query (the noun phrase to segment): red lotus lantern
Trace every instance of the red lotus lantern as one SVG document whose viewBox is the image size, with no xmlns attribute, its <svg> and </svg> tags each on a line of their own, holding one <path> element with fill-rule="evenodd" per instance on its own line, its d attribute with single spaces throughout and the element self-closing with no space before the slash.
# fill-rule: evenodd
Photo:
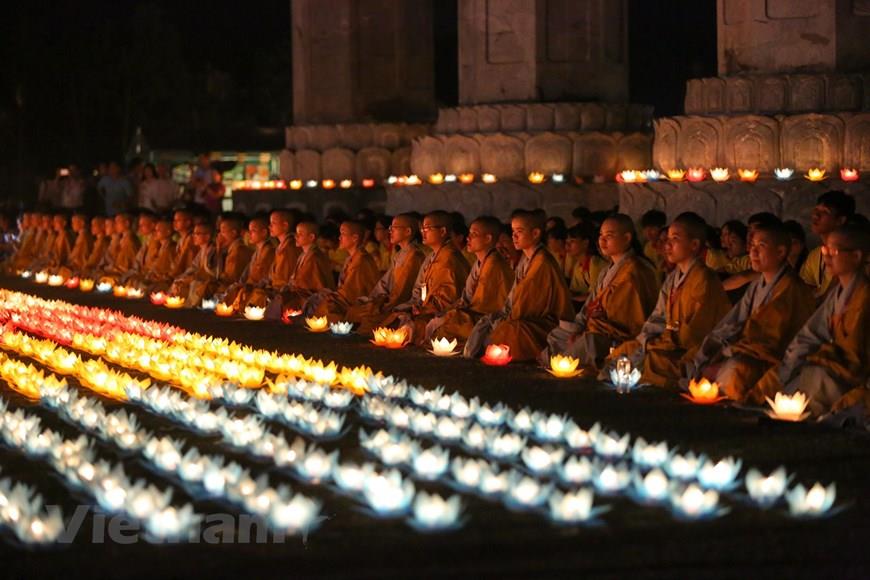
<svg viewBox="0 0 870 580">
<path fill-rule="evenodd" d="M 513 359 L 510 355 L 510 349 L 508 345 L 500 344 L 501 345 L 492 344 L 487 347 L 484 356 L 481 360 L 486 364 L 492 366 L 503 366 L 508 364 Z"/>
<path fill-rule="evenodd" d="M 371 178 L 366 178 L 362 180 L 362 186 L 365 188 L 370 188 L 374 187 L 375 183 L 375 180 Z"/>
<path fill-rule="evenodd" d="M 77 289 L 79 286 L 80 281 L 79 277 L 75 276 L 70 278 L 64 284 L 66 288 L 71 289 Z"/>
<path fill-rule="evenodd" d="M 151 303 L 158 306 L 162 306 L 165 304 L 167 296 L 164 292 L 159 291 L 151 293 L 150 298 Z"/>
<path fill-rule="evenodd" d="M 703 181 L 706 177 L 706 169 L 699 167 L 695 167 L 693 168 L 689 168 L 687 174 L 686 179 L 691 182 L 699 182 Z"/>
<path fill-rule="evenodd" d="M 858 170 L 853 168 L 842 168 L 840 171 L 841 180 L 845 182 L 855 182 L 859 180 L 860 175 Z"/>
<path fill-rule="evenodd" d="M 303 311 L 299 310 L 290 308 L 283 311 L 281 319 L 283 323 L 288 324 L 292 324 L 293 319 L 301 315 Z"/>
</svg>

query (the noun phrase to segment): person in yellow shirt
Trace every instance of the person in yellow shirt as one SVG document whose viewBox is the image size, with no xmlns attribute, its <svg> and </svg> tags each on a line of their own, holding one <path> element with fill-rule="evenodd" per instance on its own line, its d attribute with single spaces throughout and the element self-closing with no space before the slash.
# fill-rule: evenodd
<svg viewBox="0 0 870 580">
<path fill-rule="evenodd" d="M 826 267 L 823 259 L 821 249 L 830 233 L 847 222 L 855 212 L 855 199 L 842 191 L 832 190 L 823 194 L 817 199 L 817 203 L 811 214 L 811 231 L 820 238 L 822 244 L 809 252 L 806 260 L 800 270 L 800 278 L 812 287 L 817 301 L 821 301 L 831 284 L 832 276 Z"/>
<path fill-rule="evenodd" d="M 566 236 L 566 255 L 572 259 L 572 268 L 569 278 L 569 287 L 573 301 L 577 309 L 582 306 L 595 284 L 601 271 L 609 265 L 598 253 L 597 242 L 598 234 L 597 229 L 589 222 L 582 222 L 568 229 Z"/>
<path fill-rule="evenodd" d="M 655 266 L 657 271 L 661 272 L 664 261 L 663 257 L 657 250 L 663 230 L 667 225 L 667 218 L 665 213 L 659 210 L 652 209 L 642 215 L 641 220 L 641 228 L 644 241 L 643 253 Z"/>
</svg>

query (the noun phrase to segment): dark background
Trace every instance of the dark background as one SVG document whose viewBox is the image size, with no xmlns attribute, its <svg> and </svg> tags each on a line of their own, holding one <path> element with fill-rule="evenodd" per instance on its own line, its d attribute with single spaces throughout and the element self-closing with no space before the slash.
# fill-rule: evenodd
<svg viewBox="0 0 870 580">
<path fill-rule="evenodd" d="M 141 126 L 151 148 L 193 150 L 279 148 L 283 143 L 283 127 L 292 123 L 292 68 L 290 0 L 253 0 L 243 3 L 226 0 L 157 2 L 153 0 L 13 3 L 0 22 L 0 199 L 34 197 L 36 176 L 51 174 L 56 166 L 75 162 L 86 168 L 102 160 L 123 158 L 137 126 Z M 657 117 L 681 113 L 686 78 L 716 75 L 716 29 L 715 0 L 629 0 L 630 93 L 633 102 L 653 104 Z M 441 106 L 457 105 L 458 85 L 456 0 L 434 1 L 436 98 Z"/>
</svg>

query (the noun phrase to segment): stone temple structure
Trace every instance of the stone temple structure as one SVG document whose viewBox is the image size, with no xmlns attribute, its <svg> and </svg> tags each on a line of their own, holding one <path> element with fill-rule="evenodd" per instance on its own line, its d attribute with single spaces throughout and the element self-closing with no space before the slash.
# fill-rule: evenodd
<svg viewBox="0 0 870 580">
<path fill-rule="evenodd" d="M 628 102 L 627 0 L 458 0 L 459 107 L 435 110 L 432 0 L 292 0 L 293 32 L 294 125 L 287 128 L 281 169 L 284 179 L 385 182 L 391 176 L 419 176 L 421 185 L 388 184 L 384 189 L 300 190 L 267 201 L 325 212 L 336 206 L 351 211 L 364 204 L 393 213 L 409 210 L 456 209 L 469 216 L 488 212 L 504 219 L 514 207 L 543 207 L 550 213 L 566 216 L 579 204 L 594 210 L 616 207 L 636 217 L 653 206 L 672 215 L 692 208 L 714 224 L 766 210 L 806 222 L 818 192 L 836 186 L 854 192 L 863 211 L 870 211 L 868 180 L 841 184 L 838 170 L 847 167 L 870 173 L 870 0 L 717 0 L 719 76 L 687 82 L 684 116 L 654 119 L 652 107 Z M 692 167 L 759 170 L 758 182 L 618 183 L 613 179 L 621 169 L 669 169 Z M 815 184 L 800 177 L 814 167 L 826 169 L 829 179 Z M 790 181 L 773 180 L 774 168 L 793 167 L 796 177 Z M 374 123 L 372 118 L 396 118 L 392 123 Z M 470 185 L 450 178 L 471 175 Z M 543 181 L 528 179 L 531 173 L 542 173 Z M 483 183 L 483 174 L 491 174 L 496 182 Z"/>
</svg>

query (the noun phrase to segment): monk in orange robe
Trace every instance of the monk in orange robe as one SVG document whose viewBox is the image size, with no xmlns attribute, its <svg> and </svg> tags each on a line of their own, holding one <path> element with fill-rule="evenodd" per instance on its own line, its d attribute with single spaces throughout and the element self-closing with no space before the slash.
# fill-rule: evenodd
<svg viewBox="0 0 870 580">
<path fill-rule="evenodd" d="M 242 235 L 245 225 L 244 218 L 234 214 L 228 214 L 221 217 L 216 241 L 217 263 L 218 272 L 213 285 L 207 285 L 199 301 L 203 298 L 224 294 L 233 285 L 239 283 L 243 273 L 249 264 L 253 253 L 252 249 L 246 245 Z"/>
<path fill-rule="evenodd" d="M 188 269 L 172 282 L 168 292 L 172 296 L 179 296 L 185 298 L 185 306 L 189 308 L 195 308 L 199 306 L 205 289 L 214 284 L 218 274 L 216 249 L 212 239 L 214 228 L 211 223 L 204 221 L 195 225 L 193 231 L 193 239 L 197 252 Z"/>
<path fill-rule="evenodd" d="M 15 274 L 20 270 L 24 268 L 33 260 L 38 236 L 38 227 L 39 219 L 36 214 L 30 212 L 26 212 L 22 214 L 20 222 L 20 232 L 17 249 L 4 265 L 4 269 L 10 273 Z"/>
<path fill-rule="evenodd" d="M 106 229 L 107 219 L 101 216 L 94 216 L 90 222 L 90 230 L 92 241 L 90 251 L 81 269 L 76 272 L 82 278 L 90 277 L 95 278 L 97 274 L 97 269 L 99 265 L 103 260 L 111 241 L 111 236 L 106 233 Z"/>
<path fill-rule="evenodd" d="M 821 416 L 829 412 L 864 403 L 866 390 L 863 385 L 870 379 L 870 283 L 862 265 L 870 253 L 870 235 L 865 228 L 855 225 L 846 225 L 829 232 L 822 250 L 826 269 L 833 277 L 833 286 L 821 305 L 792 340 L 781 363 L 766 373 L 753 391 L 750 399 L 762 405 L 765 397 L 774 397 L 780 390 L 790 395 L 801 390 L 809 400 L 808 410 L 815 416 Z"/>
<path fill-rule="evenodd" d="M 198 248 L 194 242 L 193 233 L 194 226 L 192 213 L 186 210 L 179 210 L 174 212 L 173 217 L 172 226 L 177 238 L 175 243 L 176 247 L 176 254 L 170 267 L 168 278 L 174 280 L 183 274 L 190 266 L 195 256 L 198 252 Z"/>
<path fill-rule="evenodd" d="M 476 256 L 476 262 L 467 278 L 463 292 L 458 301 L 447 310 L 431 320 L 427 326 L 425 340 L 440 339 L 455 340 L 464 344 L 478 320 L 484 316 L 493 314 L 501 310 L 505 303 L 513 281 L 513 271 L 509 263 L 497 250 L 496 246 L 502 225 L 498 219 L 488 216 L 481 216 L 471 223 L 468 236 L 468 250 Z"/>
<path fill-rule="evenodd" d="M 265 217 L 255 217 L 248 222 L 248 242 L 254 248 L 254 252 L 239 282 L 230 286 L 220 299 L 223 303 L 233 305 L 236 312 L 243 312 L 247 299 L 253 288 L 267 280 L 275 258 L 275 245 L 270 241 L 268 222 Z"/>
<path fill-rule="evenodd" d="M 570 319 L 573 315 L 570 292 L 561 268 L 543 242 L 545 216 L 539 212 L 517 211 L 511 221 L 513 245 L 523 253 L 515 271 L 514 285 L 503 308 L 496 313 L 480 318 L 468 338 L 463 353 L 466 358 L 480 357 L 488 344 L 502 344 L 508 346 L 513 359 L 519 361 L 534 360 L 545 346 L 548 333 L 557 325 L 559 320 Z"/>
<path fill-rule="evenodd" d="M 127 213 L 119 213 L 114 217 L 115 247 L 111 245 L 106 254 L 106 259 L 101 268 L 103 277 L 117 280 L 133 267 L 140 247 L 139 238 L 132 229 L 132 216 Z"/>
<path fill-rule="evenodd" d="M 642 382 L 674 389 L 685 375 L 685 365 L 693 359 L 702 341 L 728 312 L 731 306 L 718 275 L 706 265 L 702 257 L 706 242 L 707 225 L 702 218 L 693 212 L 687 212 L 678 216 L 669 227 L 665 250 L 665 259 L 675 267 L 666 279 L 658 297 L 656 307 L 635 339 L 624 342 L 608 357 L 611 363 L 623 355 L 627 355 L 635 367 L 642 369 Z"/>
<path fill-rule="evenodd" d="M 68 278 L 82 271 L 89 257 L 92 247 L 92 237 L 89 228 L 88 219 L 85 214 L 78 212 L 73 214 L 71 221 L 71 226 L 75 239 L 65 264 L 60 270 L 61 275 Z"/>
<path fill-rule="evenodd" d="M 55 214 L 52 218 L 52 227 L 55 233 L 53 242 L 48 257 L 47 268 L 52 271 L 56 271 L 66 264 L 72 246 L 68 229 L 68 219 L 66 215 L 62 214 Z"/>
<path fill-rule="evenodd" d="M 131 268 L 119 277 L 120 282 L 127 285 L 138 285 L 128 283 L 134 279 L 141 281 L 147 261 L 152 263 L 156 259 L 159 249 L 159 245 L 155 242 L 153 234 L 157 221 L 156 215 L 149 211 L 140 214 L 137 221 L 137 236 L 140 242 L 140 246 L 133 264 Z"/>
<path fill-rule="evenodd" d="M 414 236 L 419 227 L 417 219 L 412 214 L 401 214 L 394 217 L 389 230 L 390 244 L 398 249 L 392 256 L 389 268 L 368 295 L 358 299 L 357 303 L 348 308 L 346 317 L 348 321 L 358 324 L 357 332 L 367 335 L 384 320 L 385 314 L 390 312 L 398 305 L 410 299 L 419 270 L 424 258 L 423 250 L 416 244 Z"/>
<path fill-rule="evenodd" d="M 322 289 L 308 299 L 304 305 L 303 312 L 305 316 L 326 316 L 331 323 L 343 321 L 349 307 L 361 297 L 367 296 L 378 281 L 380 274 L 375 258 L 362 247 L 365 233 L 365 226 L 359 221 L 346 221 L 340 226 L 339 241 L 339 248 L 348 254 L 339 276 L 337 290 Z"/>
<path fill-rule="evenodd" d="M 420 344 L 425 343 L 425 327 L 433 318 L 456 302 L 470 270 L 467 260 L 456 247 L 452 239 L 453 219 L 449 213 L 442 211 L 434 211 L 425 216 L 421 230 L 424 243 L 431 251 L 420 267 L 410 299 L 394 307 L 381 324 L 389 327 L 396 323 L 406 329 L 408 341 Z"/>
<path fill-rule="evenodd" d="M 172 238 L 173 230 L 172 223 L 167 219 L 162 219 L 157 222 L 146 247 L 147 251 L 142 258 L 141 267 L 126 281 L 126 285 L 153 292 L 155 285 L 172 282 L 169 278 L 171 266 L 175 256 L 175 244 Z"/>
<path fill-rule="evenodd" d="M 335 280 L 332 269 L 332 263 L 328 255 L 318 247 L 317 242 L 319 228 L 316 223 L 309 221 L 301 221 L 296 225 L 295 242 L 301 253 L 297 260 L 294 273 L 290 281 L 279 293 L 269 306 L 269 317 L 271 318 L 286 310 L 294 310 L 301 311 L 306 300 L 314 294 L 323 289 L 335 290 Z"/>
<path fill-rule="evenodd" d="M 50 254 L 51 254 L 56 234 L 53 224 L 53 215 L 46 213 L 40 215 L 39 230 L 35 244 L 34 251 L 31 262 L 27 265 L 29 269 L 35 272 L 45 268 L 48 263 Z"/>
<path fill-rule="evenodd" d="M 295 242 L 296 214 L 291 210 L 272 210 L 269 219 L 269 234 L 277 243 L 273 262 L 266 277 L 253 287 L 248 295 L 239 300 L 239 309 L 243 311 L 246 306 L 250 305 L 260 307 L 264 307 L 268 304 L 278 291 L 288 285 L 290 280 L 295 272 L 296 264 L 301 253 Z M 280 317 L 280 313 L 275 313 L 275 318 Z"/>
<path fill-rule="evenodd" d="M 549 368 L 549 355 L 568 354 L 579 359 L 582 366 L 588 372 L 598 372 L 611 349 L 637 336 L 654 307 L 658 293 L 657 270 L 643 255 L 631 218 L 623 214 L 614 214 L 606 219 L 601 226 L 599 245 L 602 255 L 611 261 L 610 266 L 601 273 L 592 292 L 572 322 L 562 321 L 547 337 L 548 349 L 541 353 L 541 363 Z"/>
<path fill-rule="evenodd" d="M 750 241 L 750 257 L 753 270 L 762 274 L 757 280 L 751 283 L 743 297 L 705 339 L 688 368 L 687 377 L 695 379 L 706 378 L 717 383 L 724 394 L 733 400 L 744 401 L 760 378 L 781 360 L 790 342 L 815 309 L 812 289 L 803 283 L 787 262 L 790 236 L 781 224 L 772 223 L 758 226 Z"/>
</svg>

